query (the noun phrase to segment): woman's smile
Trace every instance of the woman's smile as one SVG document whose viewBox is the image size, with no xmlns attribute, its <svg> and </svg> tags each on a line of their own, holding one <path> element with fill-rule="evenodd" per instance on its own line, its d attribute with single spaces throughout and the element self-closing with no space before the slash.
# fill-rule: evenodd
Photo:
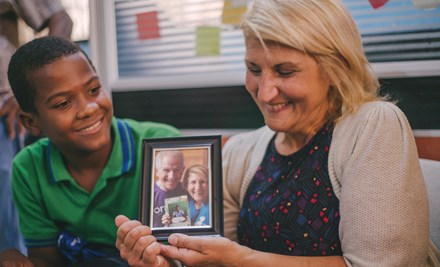
<svg viewBox="0 0 440 267">
<path fill-rule="evenodd" d="M 285 103 L 270 104 L 266 104 L 266 109 L 270 112 L 271 112 L 275 113 L 280 112 L 290 107 L 291 102 L 283 102 Z"/>
</svg>

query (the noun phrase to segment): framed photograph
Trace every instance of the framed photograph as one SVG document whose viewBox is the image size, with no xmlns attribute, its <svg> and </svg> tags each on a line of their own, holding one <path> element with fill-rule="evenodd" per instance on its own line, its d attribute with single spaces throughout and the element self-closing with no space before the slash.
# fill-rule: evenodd
<svg viewBox="0 0 440 267">
<path fill-rule="evenodd" d="M 177 232 L 189 235 L 203 235 L 218 236 L 223 235 L 223 208 L 222 185 L 221 142 L 221 135 L 214 136 L 189 136 L 166 138 L 144 139 L 142 150 L 143 161 L 141 176 L 140 212 L 139 216 L 142 223 L 151 227 L 154 235 L 159 241 L 166 241 L 169 235 Z"/>
</svg>

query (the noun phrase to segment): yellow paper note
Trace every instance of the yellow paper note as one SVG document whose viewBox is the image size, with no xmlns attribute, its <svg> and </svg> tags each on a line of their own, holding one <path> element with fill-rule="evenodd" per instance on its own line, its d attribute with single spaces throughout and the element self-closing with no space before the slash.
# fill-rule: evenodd
<svg viewBox="0 0 440 267">
<path fill-rule="evenodd" d="M 247 2 L 243 0 L 225 0 L 224 3 L 222 15 L 222 22 L 223 24 L 227 24 L 238 25 L 243 14 L 246 12 L 247 8 Z"/>
<path fill-rule="evenodd" d="M 212 26 L 201 26 L 196 28 L 196 56 L 218 56 L 220 53 L 220 28 Z"/>
</svg>

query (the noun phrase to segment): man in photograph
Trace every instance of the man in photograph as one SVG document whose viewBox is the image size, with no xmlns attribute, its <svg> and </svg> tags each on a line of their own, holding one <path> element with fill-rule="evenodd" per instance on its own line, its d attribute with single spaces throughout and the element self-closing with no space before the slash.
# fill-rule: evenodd
<svg viewBox="0 0 440 267">
<path fill-rule="evenodd" d="M 158 179 L 154 185 L 153 221 L 153 227 L 161 227 L 165 226 L 162 222 L 162 218 L 165 213 L 165 199 L 179 196 L 186 195 L 181 179 L 183 172 L 185 168 L 184 163 L 184 157 L 182 152 L 178 150 L 165 150 L 159 152 L 156 157 L 155 164 L 155 174 Z"/>
</svg>

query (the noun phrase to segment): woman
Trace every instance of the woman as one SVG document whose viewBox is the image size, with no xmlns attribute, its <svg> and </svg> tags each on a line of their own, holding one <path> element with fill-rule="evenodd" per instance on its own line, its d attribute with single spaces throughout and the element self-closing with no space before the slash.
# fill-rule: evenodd
<svg viewBox="0 0 440 267">
<path fill-rule="evenodd" d="M 196 226 L 209 225 L 209 191 L 208 170 L 205 166 L 199 165 L 193 165 L 185 171 L 183 179 L 183 183 L 188 193 L 189 197 L 188 206 L 189 204 L 189 214 L 191 222 L 191 225 Z"/>
<path fill-rule="evenodd" d="M 241 26 L 245 39 L 246 87 L 264 116 L 266 125 L 256 131 L 235 136 L 228 141 L 223 150 L 225 238 L 203 238 L 174 234 L 169 237 L 170 246 L 162 246 L 153 253 L 151 248 L 157 247 L 153 239 L 148 243 L 136 243 L 140 234 L 151 235 L 149 228 L 123 217 L 117 217 L 118 235 L 117 245 L 123 257 L 140 266 L 148 262 L 164 263 L 167 258 L 179 260 L 188 265 L 244 266 L 423 266 L 435 264 L 434 248 L 429 241 L 427 197 L 411 127 L 401 110 L 378 95 L 379 84 L 364 54 L 360 35 L 352 18 L 340 0 L 256 0 L 244 17 Z"/>
</svg>

